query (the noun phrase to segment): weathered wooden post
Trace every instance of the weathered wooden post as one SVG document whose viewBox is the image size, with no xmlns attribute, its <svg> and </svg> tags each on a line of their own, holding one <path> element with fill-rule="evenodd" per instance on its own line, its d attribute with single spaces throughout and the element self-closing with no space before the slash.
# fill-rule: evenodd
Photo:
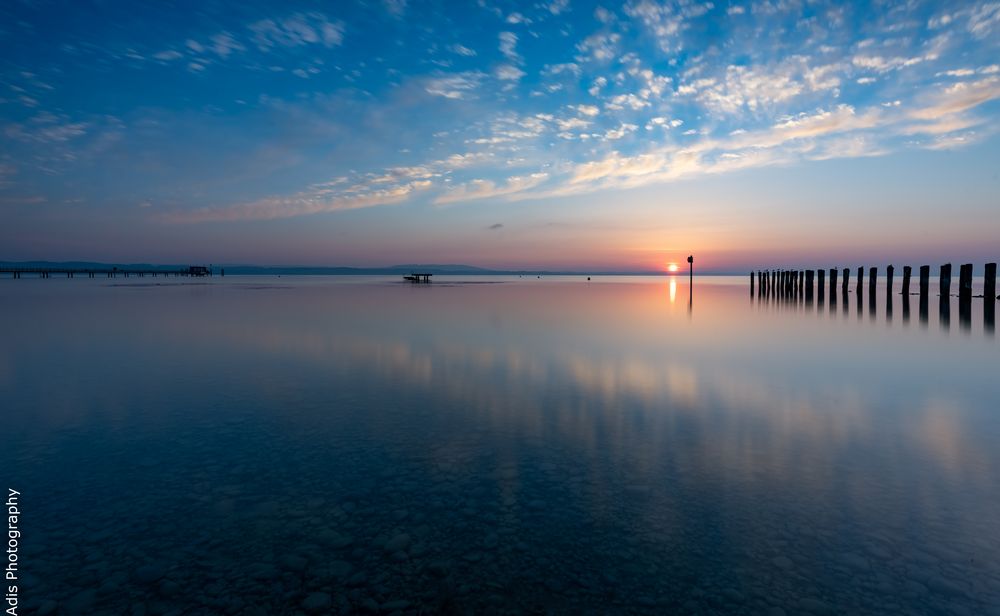
<svg viewBox="0 0 1000 616">
<path fill-rule="evenodd" d="M 799 276 L 798 287 L 799 295 L 801 296 L 803 292 L 805 273 L 804 271 L 799 271 Z"/>
<path fill-rule="evenodd" d="M 814 270 L 805 270 L 805 298 L 806 304 L 811 306 L 813 299 L 813 286 Z"/>
<path fill-rule="evenodd" d="M 844 268 L 842 273 L 843 273 L 842 290 L 845 300 L 849 290 L 849 286 L 850 268 Z"/>
<path fill-rule="evenodd" d="M 943 264 L 940 268 L 939 294 L 944 297 L 950 297 L 951 272 L 952 270 L 951 264 Z"/>
<path fill-rule="evenodd" d="M 950 328 L 950 295 L 951 273 L 951 264 L 945 264 L 940 267 L 939 294 L 939 319 L 942 329 L 947 330 Z"/>
<path fill-rule="evenodd" d="M 892 296 L 894 268 L 891 264 L 886 267 L 886 293 L 888 298 L 892 297 Z M 892 303 L 890 298 L 889 303 Z"/>
<path fill-rule="evenodd" d="M 972 288 L 972 280 L 973 268 L 972 264 L 961 264 L 960 269 L 959 292 L 959 321 L 961 330 L 967 332 L 971 331 L 971 310 Z"/>
<path fill-rule="evenodd" d="M 831 298 L 835 298 L 836 292 L 837 272 L 837 268 L 830 268 L 830 290 Z"/>
<path fill-rule="evenodd" d="M 972 293 L 972 280 L 973 268 L 972 264 L 962 264 L 960 267 L 960 274 L 959 293 L 960 301 L 971 301 Z"/>
<path fill-rule="evenodd" d="M 995 331 L 996 291 L 996 263 L 988 263 L 985 267 L 984 290 L 984 330 L 989 335 L 994 335 Z"/>
<path fill-rule="evenodd" d="M 751 297 L 754 297 L 754 285 L 755 281 L 754 277 L 754 273 L 752 270 L 750 273 L 750 293 Z"/>
<path fill-rule="evenodd" d="M 824 300 L 825 296 L 825 269 L 817 269 L 817 300 L 819 305 L 821 306 Z"/>
<path fill-rule="evenodd" d="M 877 277 L 877 268 L 872 266 L 869 270 L 869 293 L 873 298 L 876 293 Z M 874 299 L 870 300 L 874 302 Z"/>
<path fill-rule="evenodd" d="M 904 266 L 903 271 L 903 285 L 902 290 L 903 312 L 903 316 L 904 322 L 908 323 L 910 319 L 910 282 L 912 270 L 911 266 Z"/>
</svg>

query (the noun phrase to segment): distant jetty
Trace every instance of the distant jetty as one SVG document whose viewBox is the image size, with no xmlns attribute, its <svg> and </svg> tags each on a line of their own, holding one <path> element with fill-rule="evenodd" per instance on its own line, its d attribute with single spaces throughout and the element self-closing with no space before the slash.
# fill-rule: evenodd
<svg viewBox="0 0 1000 616">
<path fill-rule="evenodd" d="M 53 274 L 73 278 L 78 275 L 90 278 L 101 277 L 114 278 L 118 277 L 173 276 L 200 277 L 209 277 L 213 275 L 212 269 L 205 266 L 192 266 L 176 269 L 158 269 L 120 268 L 116 267 L 106 268 L 42 267 L 24 266 L 26 267 L 0 267 L 0 274 L 11 274 L 14 279 L 22 278 L 23 274 L 33 275 L 39 278 L 51 278 Z M 220 275 L 225 276 L 224 270 L 221 270 Z"/>
</svg>

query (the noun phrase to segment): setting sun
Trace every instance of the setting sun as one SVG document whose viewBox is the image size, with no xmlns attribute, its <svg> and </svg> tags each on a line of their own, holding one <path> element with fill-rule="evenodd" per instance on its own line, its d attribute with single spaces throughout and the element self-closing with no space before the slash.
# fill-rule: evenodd
<svg viewBox="0 0 1000 616">
<path fill-rule="evenodd" d="M 667 268 L 669 272 L 673 273 L 678 271 L 678 265 L 675 263 L 670 263 Z"/>
</svg>

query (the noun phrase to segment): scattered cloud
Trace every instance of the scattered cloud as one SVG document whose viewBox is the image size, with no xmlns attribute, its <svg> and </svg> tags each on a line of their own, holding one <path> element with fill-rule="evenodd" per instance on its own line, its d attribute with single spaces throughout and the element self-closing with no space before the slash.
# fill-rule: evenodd
<svg viewBox="0 0 1000 616">
<path fill-rule="evenodd" d="M 480 71 L 468 71 L 460 73 L 428 79 L 425 86 L 425 91 L 433 95 L 451 99 L 462 99 L 469 98 L 480 85 L 486 75 Z"/>
<path fill-rule="evenodd" d="M 447 204 L 500 197 L 513 195 L 535 187 L 544 182 L 548 177 L 548 173 L 534 173 L 526 176 L 513 176 L 509 178 L 502 184 L 498 184 L 492 181 L 483 179 L 475 179 L 460 185 L 441 195 L 433 201 L 437 204 Z"/>
</svg>

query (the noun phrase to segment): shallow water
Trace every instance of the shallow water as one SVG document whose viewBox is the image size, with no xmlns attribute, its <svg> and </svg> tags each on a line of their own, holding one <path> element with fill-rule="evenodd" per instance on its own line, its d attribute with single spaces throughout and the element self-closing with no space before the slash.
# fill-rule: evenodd
<svg viewBox="0 0 1000 616">
<path fill-rule="evenodd" d="M 792 301 L 752 298 L 745 279 L 697 278 L 691 294 L 685 278 L 446 278 L 425 286 L 400 283 L 393 278 L 226 277 L 189 285 L 170 280 L 0 280 L 0 397 L 3 401 L 0 463 L 9 487 L 21 491 L 21 606 L 67 614 L 253 614 L 370 611 L 410 613 L 1000 613 L 1000 392 L 998 340 L 984 321 L 982 299 L 974 299 L 969 317 L 953 298 L 943 319 L 934 288 L 925 322 L 916 297 L 905 311 L 896 286 L 890 319 L 881 286 L 872 309 L 867 295 Z"/>
</svg>

